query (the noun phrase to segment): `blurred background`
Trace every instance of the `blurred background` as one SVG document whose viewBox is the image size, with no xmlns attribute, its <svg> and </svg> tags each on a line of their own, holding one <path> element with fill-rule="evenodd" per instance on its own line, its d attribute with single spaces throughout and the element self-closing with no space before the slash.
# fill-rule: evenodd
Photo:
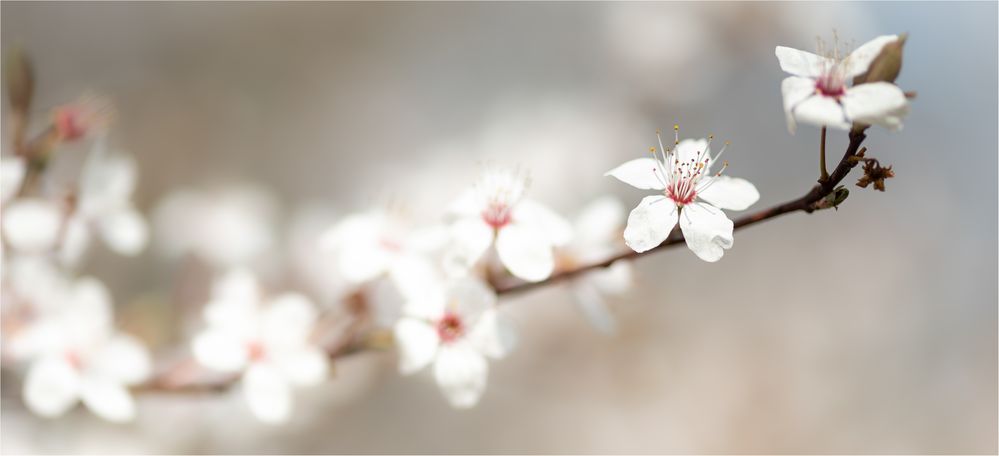
<svg viewBox="0 0 999 456">
<path fill-rule="evenodd" d="M 266 278 L 289 287 L 323 280 L 302 256 L 315 250 L 302 238 L 342 216 L 375 205 L 401 206 L 419 223 L 437 220 L 454 194 L 473 182 L 484 162 L 521 166 L 532 174 L 531 195 L 570 216 L 599 195 L 614 194 L 631 208 L 644 193 L 602 176 L 603 172 L 648 150 L 656 130 L 680 122 L 682 136 L 715 135 L 730 142 L 728 174 L 752 180 L 762 193 L 757 209 L 802 195 L 816 179 L 818 129 L 806 126 L 789 136 L 781 109 L 776 44 L 814 51 L 816 35 L 861 44 L 878 35 L 909 32 L 900 87 L 919 92 L 902 132 L 869 131 L 868 154 L 895 168 L 884 194 L 851 186 L 851 196 L 839 210 L 790 215 L 737 232 L 735 245 L 718 264 L 703 263 L 683 247 L 639 259 L 635 289 L 612 303 L 620 331 L 607 337 L 586 326 L 561 285 L 509 298 L 505 303 L 521 329 L 521 345 L 508 359 L 492 364 L 488 388 L 478 407 L 462 412 L 448 407 L 428 373 L 400 378 L 394 352 L 362 354 L 337 363 L 334 379 L 299 394 L 293 422 L 278 427 L 256 423 L 236 394 L 142 394 L 137 422 L 114 426 L 80 409 L 58 420 L 39 419 L 24 409 L 16 376 L 3 378 L 3 453 L 231 453 L 489 453 L 997 453 L 997 3 L 490 3 L 108 4 L 3 2 L 2 45 L 21 45 L 35 61 L 38 113 L 93 90 L 114 100 L 118 113 L 111 143 L 137 156 L 140 178 L 135 200 L 152 222 L 153 244 L 134 260 L 95 250 L 82 270 L 109 283 L 123 324 L 162 354 L 195 331 L 203 293 L 178 291 L 179 284 L 208 283 L 195 266 L 171 253 L 177 232 L 194 222 L 170 215 L 186 194 L 209 194 L 240 207 L 230 218 L 206 208 L 210 226 L 253 226 L 254 264 Z M 836 132 L 828 140 L 834 158 L 845 148 L 846 134 Z M 322 285 L 303 288 L 322 301 Z M 313 278 L 287 280 L 289 269 Z"/>
</svg>

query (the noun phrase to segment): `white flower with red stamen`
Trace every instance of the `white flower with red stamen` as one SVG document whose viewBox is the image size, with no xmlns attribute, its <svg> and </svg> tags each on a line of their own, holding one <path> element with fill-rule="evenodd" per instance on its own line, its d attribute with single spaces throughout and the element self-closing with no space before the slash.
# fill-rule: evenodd
<svg viewBox="0 0 999 456">
<path fill-rule="evenodd" d="M 521 173 L 504 170 L 488 170 L 474 188 L 460 196 L 451 209 L 453 220 L 451 227 L 453 247 L 446 255 L 447 263 L 458 268 L 467 268 L 473 266 L 491 246 L 495 245 L 499 260 L 510 273 L 524 280 L 535 282 L 548 278 L 555 267 L 553 248 L 566 243 L 571 239 L 571 227 L 565 219 L 539 203 L 524 197 L 527 185 L 527 177 Z"/>
<path fill-rule="evenodd" d="M 654 157 L 631 160 L 606 173 L 639 189 L 660 191 L 660 194 L 645 197 L 630 213 L 624 235 L 625 243 L 638 253 L 650 250 L 663 242 L 678 222 L 688 247 L 701 259 L 711 262 L 718 261 L 733 244 L 733 224 L 720 209 L 744 210 L 757 201 L 760 193 L 746 180 L 722 175 L 725 165 L 717 172 L 711 172 L 712 165 L 724 151 L 713 157 L 710 153 L 710 139 L 678 141 L 678 127 L 674 127 L 677 137 L 674 149 L 664 148 L 660 137 L 661 155 L 656 156 L 653 148 Z"/>
<path fill-rule="evenodd" d="M 283 294 L 271 299 L 264 305 L 256 279 L 248 271 L 238 270 L 229 273 L 216 282 L 211 301 L 204 311 L 207 327 L 192 343 L 193 352 L 197 361 L 206 367 L 223 372 L 242 373 L 242 391 L 252 413 L 262 421 L 273 423 L 284 422 L 291 416 L 293 386 L 317 385 L 326 378 L 328 371 L 328 360 L 322 349 L 309 339 L 317 318 L 312 302 L 303 296 L 291 293 Z"/>
<path fill-rule="evenodd" d="M 783 70 L 792 75 L 782 81 L 783 104 L 789 131 L 794 133 L 798 121 L 841 129 L 849 129 L 854 123 L 878 125 L 894 130 L 901 128 L 903 118 L 908 112 L 909 106 L 904 92 L 892 83 L 886 82 L 863 83 L 853 86 L 847 85 L 854 77 L 864 74 L 885 45 L 899 39 L 895 34 L 878 37 L 861 46 L 845 57 L 841 56 L 838 49 L 830 55 L 822 56 L 799 50 L 781 46 L 776 47 L 775 53 Z"/>
<path fill-rule="evenodd" d="M 453 280 L 436 289 L 430 284 L 427 291 L 409 298 L 404 308 L 405 316 L 395 324 L 394 333 L 400 352 L 400 373 L 411 374 L 433 363 L 434 378 L 450 404 L 458 409 L 475 406 L 485 389 L 488 375 L 487 357 L 498 359 L 509 353 L 516 343 L 515 327 L 495 308 L 496 294 L 478 279 L 465 278 Z"/>
<path fill-rule="evenodd" d="M 559 254 L 560 268 L 571 269 L 584 265 L 601 261 L 619 252 L 624 225 L 626 209 L 616 198 L 605 196 L 593 201 L 583 209 L 574 221 L 574 238 Z M 586 320 L 595 328 L 604 333 L 613 333 L 616 328 L 616 320 L 606 305 L 605 297 L 623 294 L 630 289 L 633 282 L 632 268 L 630 262 L 621 260 L 608 267 L 589 272 L 571 280 L 570 287 L 576 303 Z"/>
<path fill-rule="evenodd" d="M 116 253 L 128 256 L 135 256 L 146 246 L 148 239 L 148 226 L 142 214 L 137 211 L 131 201 L 136 181 L 136 163 L 132 157 L 122 153 L 109 151 L 103 137 L 97 139 L 82 171 L 77 205 L 67 223 L 61 255 L 66 263 L 75 264 L 89 246 L 92 232 L 96 232 L 105 243 Z"/>
<path fill-rule="evenodd" d="M 29 352 L 34 359 L 28 371 L 23 390 L 26 403 L 31 411 L 42 416 L 53 417 L 64 414 L 78 401 L 82 401 L 95 414 L 110 421 L 119 422 L 131 420 L 135 414 L 135 405 L 127 387 L 145 381 L 151 371 L 150 357 L 146 349 L 135 338 L 113 330 L 110 297 L 103 284 L 93 278 L 85 278 L 68 285 L 57 310 L 43 317 L 21 336 L 22 350 Z"/>
</svg>

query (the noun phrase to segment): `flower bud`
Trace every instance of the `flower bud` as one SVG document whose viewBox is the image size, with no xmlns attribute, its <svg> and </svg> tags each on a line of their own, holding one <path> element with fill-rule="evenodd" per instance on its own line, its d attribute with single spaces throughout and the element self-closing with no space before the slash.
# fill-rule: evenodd
<svg viewBox="0 0 999 456">
<path fill-rule="evenodd" d="M 11 105 L 13 111 L 24 115 L 28 112 L 33 92 L 34 84 L 34 79 L 32 66 L 30 61 L 24 53 L 19 48 L 14 48 L 9 51 L 4 64 L 4 76 L 6 80 L 6 87 Z"/>
<path fill-rule="evenodd" d="M 903 48 L 908 35 L 904 33 L 899 35 L 897 40 L 884 45 L 880 53 L 871 63 L 866 73 L 856 76 L 853 81 L 853 85 L 876 82 L 886 82 L 893 83 L 899 75 L 902 66 Z"/>
</svg>

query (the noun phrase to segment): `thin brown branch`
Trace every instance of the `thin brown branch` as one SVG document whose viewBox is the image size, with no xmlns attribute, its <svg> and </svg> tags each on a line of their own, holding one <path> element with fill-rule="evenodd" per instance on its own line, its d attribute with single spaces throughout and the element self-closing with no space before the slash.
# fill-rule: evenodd
<svg viewBox="0 0 999 456">
<path fill-rule="evenodd" d="M 841 161 L 825 181 L 815 186 L 807 193 L 801 197 L 739 218 L 734 221 L 734 229 L 740 229 L 790 212 L 803 211 L 809 213 L 815 211 L 815 204 L 833 192 L 836 187 L 859 162 L 850 159 L 855 156 L 866 136 L 864 132 L 865 128 L 856 128 L 850 132 L 850 142 Z M 607 267 L 618 261 L 633 259 L 669 248 L 684 243 L 684 236 L 675 230 L 664 242 L 655 248 L 642 253 L 627 251 L 599 262 L 556 273 L 544 281 L 536 282 L 521 282 L 496 289 L 497 294 L 506 295 L 523 292 L 571 279 L 586 272 Z"/>
</svg>

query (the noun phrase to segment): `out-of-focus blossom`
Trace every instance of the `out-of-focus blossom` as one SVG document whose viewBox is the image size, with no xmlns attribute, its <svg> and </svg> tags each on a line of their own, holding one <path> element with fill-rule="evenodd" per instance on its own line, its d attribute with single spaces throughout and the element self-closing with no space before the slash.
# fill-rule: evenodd
<svg viewBox="0 0 999 456">
<path fill-rule="evenodd" d="M 625 208 L 615 197 L 605 196 L 595 200 L 585 207 L 574 221 L 574 237 L 571 243 L 558 252 L 560 268 L 571 269 L 604 260 L 617 253 L 623 246 L 621 240 L 625 219 Z M 571 281 L 570 286 L 578 307 L 589 323 L 598 330 L 605 333 L 613 333 L 616 328 L 616 320 L 606 305 L 605 297 L 622 294 L 629 290 L 633 281 L 632 265 L 626 261 L 617 261 L 607 268 L 585 273 Z"/>
<path fill-rule="evenodd" d="M 61 141 L 74 141 L 88 136 L 99 135 L 105 132 L 114 117 L 114 108 L 108 99 L 92 94 L 87 94 L 80 97 L 77 101 L 59 106 L 53 110 L 52 123 L 56 133 Z"/>
<path fill-rule="evenodd" d="M 884 35 L 871 40 L 844 57 L 835 48 L 830 55 L 822 56 L 783 46 L 777 46 L 775 52 L 782 69 L 792 75 L 782 81 L 783 104 L 789 131 L 794 133 L 798 121 L 841 129 L 849 129 L 854 123 L 878 125 L 893 130 L 901 129 L 903 117 L 908 113 L 909 106 L 904 92 L 890 82 L 874 82 L 848 86 L 848 82 L 856 76 L 865 74 L 884 46 L 899 39 L 898 35 Z"/>
<path fill-rule="evenodd" d="M 137 255 L 146 245 L 148 240 L 148 227 L 144 218 L 135 208 L 130 199 L 135 188 L 136 178 L 136 165 L 132 156 L 109 151 L 103 138 L 96 140 L 81 173 L 77 205 L 67 223 L 64 243 L 62 247 L 63 260 L 70 264 L 76 263 L 89 245 L 92 231 L 96 231 L 107 245 L 116 253 L 129 256 Z"/>
<path fill-rule="evenodd" d="M 367 212 L 351 215 L 327 230 L 320 240 L 321 247 L 336 257 L 340 275 L 357 285 L 387 275 L 401 291 L 408 286 L 414 275 L 420 275 L 427 266 L 424 257 L 433 251 L 438 250 L 445 240 L 443 230 L 436 227 L 414 229 L 394 215 L 380 209 L 375 209 Z"/>
<path fill-rule="evenodd" d="M 102 283 L 92 278 L 86 278 L 75 281 L 67 287 L 58 308 L 42 318 L 28 330 L 26 350 L 34 360 L 30 366 L 24 383 L 23 394 L 29 409 L 42 416 L 51 417 L 62 415 L 78 401 L 82 401 L 94 413 L 110 421 L 119 422 L 131 420 L 135 414 L 135 405 L 127 387 L 142 382 L 149 376 L 151 369 L 149 354 L 139 340 L 114 330 L 109 293 Z"/>
<path fill-rule="evenodd" d="M 156 208 L 154 216 L 155 231 L 161 248 L 169 255 L 181 255 L 190 252 L 220 269 L 244 265 L 260 257 L 271 248 L 274 242 L 274 222 L 275 204 L 271 195 L 262 189 L 251 186 L 232 186 L 210 191 L 180 190 L 169 194 Z"/>
<path fill-rule="evenodd" d="M 49 200 L 38 198 L 21 198 L 13 201 L 5 207 L 2 221 L 3 235 L 9 246 L 16 251 L 26 253 L 44 253 L 54 248 L 59 240 L 64 219 L 64 210 L 60 205 Z"/>
<path fill-rule="evenodd" d="M 447 263 L 458 268 L 470 268 L 494 245 L 500 261 L 513 275 L 525 280 L 535 282 L 548 278 L 555 267 L 553 248 L 570 242 L 572 235 L 571 226 L 564 218 L 539 203 L 524 197 L 528 179 L 521 173 L 505 170 L 494 169 L 486 172 L 474 188 L 463 193 L 450 208 L 452 245 L 447 254 Z"/>
<path fill-rule="evenodd" d="M 487 357 L 502 358 L 511 351 L 517 340 L 514 326 L 495 308 L 496 294 L 478 279 L 461 278 L 442 284 L 427 284 L 427 290 L 409 298 L 404 308 L 405 317 L 396 322 L 394 333 L 400 352 L 399 372 L 410 375 L 432 363 L 435 380 L 451 405 L 457 408 L 467 408 L 475 406 L 485 389 L 488 375 Z"/>
<path fill-rule="evenodd" d="M 660 195 L 646 196 L 630 214 L 624 236 L 627 245 L 637 252 L 650 250 L 663 242 L 678 222 L 688 247 L 700 258 L 709 262 L 718 261 L 733 244 L 733 224 L 720 209 L 743 210 L 759 200 L 759 193 L 751 183 L 743 179 L 723 176 L 724 167 L 715 173 L 711 173 L 711 167 L 724 150 L 713 158 L 710 153 L 710 141 L 706 139 L 677 141 L 674 149 L 665 149 L 660 138 L 661 156 L 631 160 L 605 174 L 640 189 L 661 191 Z"/>
<path fill-rule="evenodd" d="M 5 202 L 11 199 L 17 192 L 21 184 L 26 173 L 27 168 L 25 160 L 20 157 L 7 157 L 0 160 L 0 201 Z"/>
<path fill-rule="evenodd" d="M 313 304 L 306 297 L 292 293 L 281 294 L 264 302 L 258 283 L 250 271 L 236 270 L 228 273 L 215 283 L 211 301 L 203 312 L 208 326 L 193 340 L 192 347 L 196 360 L 206 367 L 223 372 L 242 373 L 242 391 L 252 413 L 264 422 L 277 423 L 288 421 L 291 413 L 293 387 L 319 384 L 328 375 L 328 361 L 322 349 L 309 340 L 317 317 Z"/>
</svg>

